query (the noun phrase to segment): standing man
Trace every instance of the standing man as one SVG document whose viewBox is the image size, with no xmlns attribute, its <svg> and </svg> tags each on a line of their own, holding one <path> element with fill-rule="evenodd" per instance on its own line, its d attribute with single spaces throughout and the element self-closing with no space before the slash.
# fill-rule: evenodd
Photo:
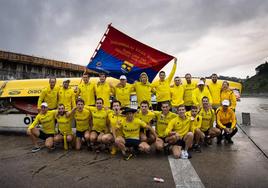
<svg viewBox="0 0 268 188">
<path fill-rule="evenodd" d="M 70 79 L 66 78 L 67 79 L 64 79 L 63 83 L 63 87 L 60 88 L 58 92 L 58 104 L 63 104 L 65 107 L 66 111 L 70 111 L 76 106 L 75 99 L 75 95 L 73 89 L 69 87 Z"/>
<path fill-rule="evenodd" d="M 91 106 L 95 105 L 95 87 L 94 83 L 89 82 L 89 75 L 88 73 L 84 73 L 82 78 L 83 80 L 83 82 L 78 85 L 78 96 L 84 100 L 86 106 Z"/>
<path fill-rule="evenodd" d="M 99 81 L 95 86 L 96 98 L 102 98 L 104 102 L 104 107 L 110 107 L 110 100 L 111 90 L 112 92 L 110 84 L 106 82 L 106 74 L 104 73 L 100 73 L 99 76 Z"/>
<path fill-rule="evenodd" d="M 221 144 L 222 136 L 223 134 L 228 143 L 233 144 L 233 142 L 231 138 L 236 134 L 238 130 L 236 126 L 236 118 L 235 113 L 232 109 L 231 110 L 230 103 L 228 100 L 224 100 L 222 101 L 222 105 L 217 111 L 217 127 L 221 130 L 221 134 L 218 137 L 217 144 Z M 225 132 L 222 134 L 223 130 Z"/>
<path fill-rule="evenodd" d="M 177 75 L 174 79 L 174 84 L 175 85 L 171 86 L 171 99 L 172 111 L 175 112 L 174 109 L 175 107 L 183 104 L 184 103 L 183 99 L 184 93 L 184 89 L 182 85 L 181 80 Z"/>
<path fill-rule="evenodd" d="M 161 103 L 165 101 L 169 101 L 171 100 L 170 85 L 172 79 L 175 73 L 177 65 L 177 58 L 174 58 L 174 64 L 171 72 L 167 79 L 166 80 L 166 75 L 164 71 L 160 71 L 159 76 L 159 80 L 153 83 L 152 84 L 153 92 L 156 93 L 157 106 L 157 110 L 161 110 Z"/>
<path fill-rule="evenodd" d="M 129 107 L 130 105 L 130 97 L 132 90 L 132 86 L 129 84 L 127 84 L 127 79 L 125 75 L 121 75 L 120 78 L 120 83 L 114 88 L 115 96 L 116 99 L 121 102 L 121 106 L 124 107 Z"/>
<path fill-rule="evenodd" d="M 53 143 L 55 131 L 55 118 L 56 110 L 48 111 L 48 104 L 45 102 L 44 101 L 41 105 L 41 109 L 39 113 L 35 118 L 34 122 L 28 127 L 27 132 L 27 133 L 30 137 L 34 146 L 32 150 L 32 152 L 36 152 L 40 150 L 41 149 L 38 144 L 37 139 L 38 138 L 45 140 L 45 145 L 48 149 L 52 149 L 53 147 Z M 42 125 L 42 129 L 41 130 L 36 127 L 39 123 L 40 124 Z"/>
<path fill-rule="evenodd" d="M 190 111 L 191 109 L 192 104 L 193 106 L 192 93 L 195 88 L 196 88 L 196 84 L 192 82 L 191 74 L 189 73 L 188 72 L 185 76 L 186 82 L 187 83 L 183 85 L 184 89 L 184 95 L 183 97 L 184 103 L 186 110 L 186 111 Z"/>
<path fill-rule="evenodd" d="M 55 86 L 56 84 L 56 78 L 52 77 L 50 78 L 49 79 L 49 87 L 43 89 L 40 95 L 38 101 L 38 105 L 37 105 L 39 112 L 41 109 L 41 105 L 44 101 L 45 102 L 48 104 L 48 108 L 49 110 L 56 109 L 58 104 L 58 97 L 57 95 L 59 88 Z"/>
<path fill-rule="evenodd" d="M 142 101 L 148 101 L 151 108 L 151 102 L 152 88 L 151 84 L 148 80 L 148 75 L 144 72 L 140 74 L 140 76 L 139 81 L 136 81 L 133 86 L 133 88 L 136 93 L 138 105 L 140 105 Z"/>
<path fill-rule="evenodd" d="M 222 84 L 218 83 L 218 78 L 217 74 L 213 73 L 211 77 L 211 81 L 213 81 L 208 85 L 209 89 L 212 99 L 213 103 L 212 101 L 212 107 L 215 111 L 220 105 L 220 101 L 221 103 L 220 97 L 221 89 L 221 85 Z"/>
<path fill-rule="evenodd" d="M 229 87 L 229 82 L 225 81 L 223 81 L 222 86 L 220 97 L 221 98 L 221 102 L 225 101 L 223 100 L 228 100 L 230 103 L 230 108 L 234 110 L 235 112 L 236 105 L 237 101 L 236 103 L 236 98 L 234 93 Z"/>
<path fill-rule="evenodd" d="M 200 80 L 199 79 L 198 86 L 196 89 L 195 88 L 192 94 L 192 100 L 195 106 L 197 106 L 200 110 L 202 103 L 202 98 L 205 96 L 209 98 L 210 103 L 212 103 L 212 98 L 208 88 L 205 85 L 204 81 Z"/>
</svg>

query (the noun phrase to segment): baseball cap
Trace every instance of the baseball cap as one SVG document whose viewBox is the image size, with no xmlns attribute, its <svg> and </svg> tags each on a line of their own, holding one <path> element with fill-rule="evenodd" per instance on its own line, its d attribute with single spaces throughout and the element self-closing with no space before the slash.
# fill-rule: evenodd
<svg viewBox="0 0 268 188">
<path fill-rule="evenodd" d="M 48 107 L 48 104 L 46 102 L 42 102 L 44 103 L 41 103 L 41 107 L 44 106 L 44 107 Z"/>
<path fill-rule="evenodd" d="M 223 100 L 222 103 L 223 106 L 229 106 L 230 104 L 229 100 Z"/>
<path fill-rule="evenodd" d="M 204 85 L 204 81 L 200 80 L 199 81 L 197 85 Z"/>
<path fill-rule="evenodd" d="M 64 82 L 68 82 L 66 81 L 70 82 L 70 79 L 69 78 L 65 78 L 63 81 Z"/>
<path fill-rule="evenodd" d="M 126 76 L 125 75 L 121 75 L 120 77 L 120 81 L 121 79 L 126 80 L 127 80 Z"/>
</svg>

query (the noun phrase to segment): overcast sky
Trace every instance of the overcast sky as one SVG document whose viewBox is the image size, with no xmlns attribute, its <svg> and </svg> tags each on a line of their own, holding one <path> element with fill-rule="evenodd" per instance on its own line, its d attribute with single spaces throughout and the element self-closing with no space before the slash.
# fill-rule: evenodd
<svg viewBox="0 0 268 188">
<path fill-rule="evenodd" d="M 136 0 L 131 1 L 123 0 L 51 0 L 0 0 L 0 49 L 20 53 L 32 55 L 74 63 L 86 66 L 91 56 L 109 23 L 126 34 L 144 43 L 177 57 L 181 60 L 176 74 L 182 76 L 189 71 L 194 76 L 205 76 L 215 72 L 221 75 L 243 77 L 255 75 L 255 67 L 267 60 L 268 54 L 268 1 L 264 0 L 169 0 L 162 1 L 158 0 Z M 163 69 L 169 72 L 172 62 Z"/>
</svg>

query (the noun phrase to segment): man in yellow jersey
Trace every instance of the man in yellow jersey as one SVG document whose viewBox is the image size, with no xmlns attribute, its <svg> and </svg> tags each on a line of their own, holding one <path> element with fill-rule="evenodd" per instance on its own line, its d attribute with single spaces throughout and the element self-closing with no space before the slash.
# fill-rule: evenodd
<svg viewBox="0 0 268 188">
<path fill-rule="evenodd" d="M 113 136 L 111 133 L 108 120 L 108 111 L 104 109 L 103 103 L 104 103 L 103 99 L 101 98 L 97 98 L 96 101 L 96 107 L 87 107 L 90 109 L 92 116 L 92 125 L 90 134 L 90 138 L 91 146 L 96 149 L 95 150 L 98 154 L 99 150 L 99 144 L 104 144 L 108 145 L 112 143 L 113 141 Z"/>
<path fill-rule="evenodd" d="M 176 113 L 170 112 L 170 104 L 168 101 L 162 103 L 162 108 L 161 106 L 162 111 L 154 111 L 154 112 L 156 116 L 156 131 L 158 138 L 156 138 L 155 145 L 156 150 L 159 151 L 163 151 L 164 148 L 166 153 L 168 154 L 168 149 L 167 151 L 165 150 L 169 148 L 168 147 L 167 143 L 172 142 L 172 140 L 166 138 L 165 131 L 169 122 L 173 119 L 177 117 Z M 167 147 L 163 147 L 166 146 L 167 146 Z"/>
<path fill-rule="evenodd" d="M 221 102 L 223 102 L 225 100 L 229 100 L 230 104 L 230 108 L 234 110 L 235 112 L 236 105 L 237 101 L 236 103 L 236 98 L 234 93 L 229 87 L 229 82 L 225 81 L 223 81 L 222 86 L 221 92 L 220 95 Z"/>
<path fill-rule="evenodd" d="M 121 139 L 123 135 L 122 131 L 121 130 L 117 130 L 117 125 L 122 123 L 122 122 L 125 117 L 121 113 L 121 105 L 120 101 L 116 100 L 113 100 L 111 104 L 112 110 L 109 112 L 108 117 L 111 131 L 113 135 L 113 136 L 115 140 L 118 136 L 118 139 Z M 112 148 L 111 153 L 112 155 L 116 154 L 117 149 L 116 151 L 115 144 Z"/>
<path fill-rule="evenodd" d="M 114 86 L 114 91 L 116 100 L 120 101 L 121 102 L 121 106 L 124 107 L 128 106 L 129 108 L 130 104 L 130 97 L 132 90 L 133 90 L 131 85 L 129 84 L 127 84 L 127 79 L 125 75 L 121 75 L 120 78 L 120 82 L 115 88 Z"/>
<path fill-rule="evenodd" d="M 127 107 L 125 107 L 123 112 L 121 113 L 127 116 L 124 120 L 121 124 L 119 123 L 117 128 L 121 130 L 122 130 L 123 136 L 119 140 L 117 136 L 116 142 L 115 142 L 117 146 L 121 151 L 124 157 L 125 157 L 129 156 L 125 153 L 127 152 L 127 148 L 133 147 L 135 150 L 139 150 L 143 152 L 148 153 L 150 152 L 150 146 L 145 142 L 141 142 L 139 136 L 140 138 L 140 129 L 143 128 L 150 130 L 152 134 L 154 134 L 156 138 L 157 136 L 152 127 L 151 127 L 144 122 L 139 119 L 134 117 L 134 113 L 138 110 Z"/>
<path fill-rule="evenodd" d="M 154 122 L 156 117 L 154 112 L 149 110 L 149 102 L 147 101 L 142 101 L 140 105 L 140 109 L 136 114 L 135 112 L 135 117 L 143 121 L 148 125 L 152 127 L 152 126 Z M 146 142 L 150 144 L 156 141 L 155 140 L 154 134 L 153 134 L 148 130 L 144 130 L 146 129 L 141 128 L 140 136 L 140 140 Z"/>
<path fill-rule="evenodd" d="M 110 105 L 110 97 L 112 90 L 111 91 L 111 86 L 110 84 L 106 82 L 106 74 L 104 73 L 100 73 L 99 76 L 99 81 L 95 86 L 96 98 L 102 98 L 104 102 L 104 107 L 108 107 L 109 109 Z"/>
<path fill-rule="evenodd" d="M 197 88 L 193 90 L 192 97 L 193 104 L 199 108 L 201 108 L 202 104 L 202 98 L 205 96 L 209 98 L 210 103 L 212 103 L 212 98 L 208 88 L 206 87 L 204 82 L 203 80 L 199 80 L 197 87 L 198 86 Z"/>
<path fill-rule="evenodd" d="M 202 117 L 201 130 L 204 134 L 205 136 L 204 140 L 206 144 L 211 145 L 212 143 L 212 139 L 215 137 L 219 136 L 221 132 L 220 129 L 217 128 L 213 126 L 214 123 L 216 119 L 215 116 L 215 112 L 210 106 L 208 96 L 207 98 L 206 96 L 202 98 L 202 107 L 199 112 L 199 115 Z"/>
<path fill-rule="evenodd" d="M 75 95 L 73 89 L 69 87 L 70 79 L 66 78 L 67 79 L 64 79 L 63 83 L 63 87 L 60 88 L 58 92 L 58 104 L 64 104 L 66 111 L 70 111 L 76 106 L 75 101 Z"/>
<path fill-rule="evenodd" d="M 184 105 L 177 106 L 177 110 L 178 116 L 174 119 L 170 121 L 165 131 L 165 135 L 169 136 L 168 137 L 176 135 L 177 139 L 177 143 L 171 147 L 172 152 L 174 157 L 177 158 L 181 157 L 182 159 L 186 159 L 191 158 L 190 152 L 189 154 L 188 152 L 188 148 L 189 150 L 192 146 L 193 142 L 193 133 L 191 129 L 191 119 L 185 115 L 186 110 Z"/>
<path fill-rule="evenodd" d="M 186 116 L 191 118 L 191 131 L 192 131 L 194 135 L 194 139 L 193 150 L 196 152 L 200 153 L 201 151 L 201 144 L 204 140 L 205 136 L 203 132 L 199 129 L 201 129 L 202 119 L 202 115 L 201 117 L 198 113 L 198 107 L 193 105 L 191 111 L 186 112 Z"/>
<path fill-rule="evenodd" d="M 91 106 L 95 105 L 95 84 L 90 82 L 89 81 L 89 75 L 88 73 L 84 73 L 82 78 L 83 80 L 83 82 L 78 85 L 78 93 L 77 93 L 79 97 L 80 97 L 85 101 L 85 105 L 87 106 Z"/>
<path fill-rule="evenodd" d="M 164 71 L 160 71 L 159 74 L 159 80 L 152 83 L 153 92 L 156 94 L 157 106 L 157 110 L 161 110 L 161 103 L 165 101 L 169 101 L 171 100 L 170 85 L 171 82 L 176 70 L 177 64 L 177 58 L 174 58 L 174 64 L 172 68 L 171 72 L 167 79 L 166 80 L 166 75 Z"/>
<path fill-rule="evenodd" d="M 217 137 L 217 144 L 221 144 L 222 136 L 223 134 L 228 143 L 233 144 L 233 142 L 231 138 L 236 134 L 238 130 L 236 126 L 236 117 L 235 113 L 230 106 L 230 104 L 229 100 L 223 100 L 222 102 L 222 106 L 218 108 L 216 113 L 217 115 L 217 127 L 221 130 L 221 134 Z M 222 134 L 223 130 L 225 132 Z"/>
<path fill-rule="evenodd" d="M 71 112 L 69 112 L 65 111 L 65 107 L 63 104 L 59 104 L 58 107 L 58 109 L 55 115 L 55 117 L 57 121 L 58 131 L 55 136 L 54 139 L 55 142 L 58 143 L 63 142 L 64 140 L 64 136 L 66 136 L 66 138 L 68 145 L 71 145 L 72 142 L 74 137 L 73 135 L 72 128 L 71 124 L 72 122 Z"/>
<path fill-rule="evenodd" d="M 184 86 L 183 88 L 181 80 L 177 75 L 174 79 L 174 84 L 175 85 L 171 86 L 171 99 L 172 111 L 175 112 L 175 107 L 180 105 L 184 103 L 183 99 L 184 93 Z"/>
<path fill-rule="evenodd" d="M 56 84 L 56 78 L 51 77 L 49 80 L 49 87 L 43 89 L 40 95 L 38 100 L 38 104 L 37 106 L 39 111 L 40 111 L 42 102 L 46 102 L 48 105 L 48 109 L 50 110 L 55 109 L 57 108 L 58 100 L 57 94 L 59 89 L 59 88 L 55 86 Z"/>
<path fill-rule="evenodd" d="M 36 152 L 40 150 L 41 149 L 38 144 L 37 139 L 38 138 L 45 140 L 45 146 L 49 149 L 53 149 L 53 140 L 55 132 L 55 115 L 56 111 L 54 110 L 48 111 L 48 105 L 45 101 L 41 104 L 41 108 L 40 112 L 35 118 L 34 122 L 28 127 L 27 132 L 27 133 L 30 137 L 34 146 L 32 149 L 32 152 Z M 41 130 L 35 126 L 39 125 L 40 123 L 42 126 Z"/>
<path fill-rule="evenodd" d="M 212 106 L 213 109 L 215 110 L 220 106 L 221 102 L 220 97 L 221 89 L 221 85 L 218 81 L 218 77 L 217 74 L 213 73 L 211 77 L 212 82 L 208 85 L 209 90 L 213 101 Z"/>
<path fill-rule="evenodd" d="M 134 91 L 136 92 L 137 100 L 138 105 L 140 105 L 142 101 L 146 100 L 147 101 L 148 101 L 151 108 L 151 103 L 152 89 L 151 84 L 148 80 L 148 75 L 144 72 L 140 74 L 140 76 L 139 81 L 136 81 L 133 86 Z"/>
<path fill-rule="evenodd" d="M 85 108 L 84 101 L 83 99 L 78 98 L 76 102 L 77 104 L 78 105 L 74 108 L 72 110 L 71 115 L 72 113 L 76 124 L 76 142 L 75 146 L 76 150 L 80 150 L 81 149 L 82 141 L 83 138 L 88 143 L 90 139 L 90 132 L 91 118 L 91 114 L 89 110 Z"/>
<path fill-rule="evenodd" d="M 186 110 L 186 111 L 190 111 L 191 109 L 192 104 L 193 106 L 192 93 L 193 91 L 196 87 L 196 83 L 194 83 L 192 82 L 192 78 L 190 73 L 188 73 L 185 75 L 186 83 L 187 84 L 183 84 L 184 90 L 184 95 L 183 97 L 184 103 Z"/>
</svg>

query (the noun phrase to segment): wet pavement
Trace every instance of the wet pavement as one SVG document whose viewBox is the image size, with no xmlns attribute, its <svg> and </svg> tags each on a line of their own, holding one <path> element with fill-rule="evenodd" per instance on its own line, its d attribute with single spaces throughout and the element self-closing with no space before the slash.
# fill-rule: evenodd
<svg viewBox="0 0 268 188">
<path fill-rule="evenodd" d="M 202 148 L 202 153 L 192 153 L 193 158 L 189 160 L 198 177 L 192 177 L 194 173 L 187 172 L 187 168 L 182 168 L 184 165 L 177 165 L 175 169 L 170 167 L 170 159 L 163 154 L 140 155 L 128 161 L 123 160 L 120 153 L 113 157 L 107 153 L 96 154 L 84 148 L 82 151 L 65 151 L 59 148 L 52 152 L 48 152 L 45 148 L 35 154 L 30 152 L 32 146 L 29 138 L 21 135 L 0 135 L 0 183 L 1 187 L 61 187 L 65 186 L 70 187 L 169 187 L 186 187 L 196 187 L 195 184 L 189 184 L 189 182 L 194 182 L 199 177 L 205 187 L 268 187 L 268 160 L 263 152 L 267 153 L 268 124 L 266 124 L 268 117 L 266 107 L 266 99 L 261 103 L 264 108 L 250 106 L 256 111 L 251 111 L 251 126 L 240 125 L 243 131 L 239 127 L 239 132 L 235 135 L 233 145 L 223 143 L 219 146 L 214 142 L 212 146 Z M 238 103 L 237 115 L 249 109 L 240 105 L 251 102 Z M 165 183 L 157 183 L 153 181 L 153 177 L 160 177 L 164 179 Z M 185 160 L 179 159 L 180 164 L 185 164 Z"/>
</svg>

